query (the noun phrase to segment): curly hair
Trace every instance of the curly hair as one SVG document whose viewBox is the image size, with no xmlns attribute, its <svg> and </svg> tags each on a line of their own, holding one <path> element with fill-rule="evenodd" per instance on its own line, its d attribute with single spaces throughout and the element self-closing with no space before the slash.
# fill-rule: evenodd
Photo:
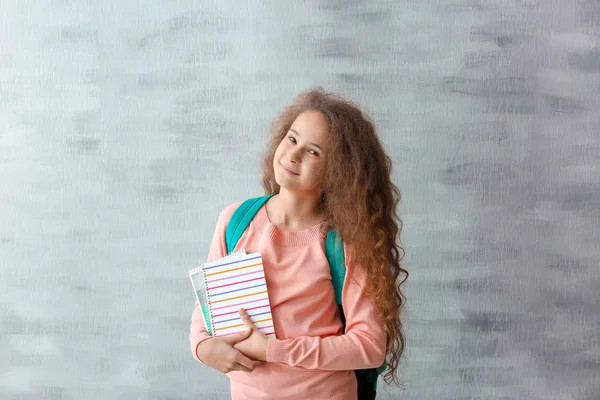
<svg viewBox="0 0 600 400">
<path fill-rule="evenodd" d="M 263 176 L 262 185 L 266 194 L 279 193 L 280 188 L 275 180 L 273 162 L 276 149 L 288 132 L 296 118 L 304 111 L 313 110 L 320 111 L 327 121 L 327 155 L 325 159 L 324 190 L 319 206 L 325 218 L 324 229 L 334 228 L 339 233 L 347 247 L 351 257 L 367 270 L 367 282 L 363 290 L 383 316 L 388 339 L 385 364 L 389 367 L 384 375 L 385 383 L 402 384 L 396 373 L 405 348 L 405 338 L 401 317 L 401 311 L 407 299 L 400 288 L 408 277 L 408 271 L 400 266 L 405 251 L 400 245 L 400 233 L 403 225 L 396 210 L 400 200 L 400 190 L 391 181 L 392 160 L 385 152 L 376 132 L 374 124 L 358 105 L 320 87 L 316 87 L 299 94 L 278 116 L 271 124 L 271 136 L 262 164 Z"/>
</svg>

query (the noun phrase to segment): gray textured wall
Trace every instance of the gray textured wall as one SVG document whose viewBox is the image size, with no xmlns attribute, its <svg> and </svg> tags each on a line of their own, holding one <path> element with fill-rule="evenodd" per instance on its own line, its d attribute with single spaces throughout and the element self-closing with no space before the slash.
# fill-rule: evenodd
<svg viewBox="0 0 600 400">
<path fill-rule="evenodd" d="M 407 359 L 402 371 L 407 390 L 383 388 L 381 399 L 534 399 L 596 400 L 600 399 L 600 5 L 597 0 L 455 0 L 260 2 L 224 1 L 59 1 L 0 0 L 0 399 L 224 399 L 229 396 L 227 378 L 191 360 L 187 335 L 194 298 L 186 271 L 205 258 L 218 212 L 225 204 L 260 193 L 258 161 L 270 119 L 300 90 L 319 83 L 362 102 L 371 111 L 395 163 L 395 179 L 403 192 L 402 213 L 408 270 Z"/>
</svg>

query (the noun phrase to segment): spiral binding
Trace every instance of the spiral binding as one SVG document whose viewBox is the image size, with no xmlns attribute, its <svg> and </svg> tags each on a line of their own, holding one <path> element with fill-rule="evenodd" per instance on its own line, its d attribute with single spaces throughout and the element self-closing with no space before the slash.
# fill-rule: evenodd
<svg viewBox="0 0 600 400">
<path fill-rule="evenodd" d="M 201 290 L 196 290 L 200 303 L 200 307 L 204 317 L 207 326 L 206 326 L 208 333 L 212 336 L 216 336 L 216 329 L 214 329 L 214 325 L 213 312 L 209 295 L 208 290 L 208 283 L 205 272 L 204 268 L 208 262 L 195 269 L 190 271 L 190 274 L 200 272 L 202 273 L 203 287 Z M 245 255 L 246 251 L 242 249 L 232 253 L 217 260 L 215 260 L 212 262 L 222 261 L 238 256 Z M 202 301 L 200 301 L 200 296 L 202 296 Z"/>
<path fill-rule="evenodd" d="M 204 302 L 205 300 L 206 307 L 205 305 L 206 310 L 202 309 L 205 314 L 205 321 L 210 321 L 210 327 L 207 326 L 207 331 L 212 337 L 215 333 L 214 328 L 213 312 L 207 288 L 208 284 L 204 269 L 202 264 L 202 275 L 204 283 L 204 286 L 202 292 Z"/>
<path fill-rule="evenodd" d="M 203 266 L 194 268 L 188 271 L 188 274 L 196 296 L 199 308 L 202 313 L 205 324 L 208 332 L 212 335 L 212 329 L 210 319 L 209 310 L 207 306 L 208 302 L 206 287 L 206 279 L 204 273 Z M 198 275 L 198 274 L 202 274 L 202 280 L 193 278 Z"/>
</svg>

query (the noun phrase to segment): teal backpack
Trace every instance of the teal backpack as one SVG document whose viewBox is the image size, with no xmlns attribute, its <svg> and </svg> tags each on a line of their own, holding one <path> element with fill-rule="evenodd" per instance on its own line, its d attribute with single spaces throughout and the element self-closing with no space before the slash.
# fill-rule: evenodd
<svg viewBox="0 0 600 400">
<path fill-rule="evenodd" d="M 345 261 L 343 245 L 342 241 L 338 234 L 335 230 L 329 230 L 327 235 L 325 248 L 326 256 L 330 266 L 331 277 L 341 318 L 345 329 L 346 322 L 342 306 L 342 289 L 345 277 Z M 256 214 L 273 194 L 249 199 L 241 203 L 232 216 L 226 229 L 226 242 L 228 254 L 232 252 L 241 237 Z M 358 400 L 370 400 L 375 399 L 376 393 L 378 375 L 386 369 L 385 364 L 377 368 L 355 370 L 358 386 Z"/>
</svg>

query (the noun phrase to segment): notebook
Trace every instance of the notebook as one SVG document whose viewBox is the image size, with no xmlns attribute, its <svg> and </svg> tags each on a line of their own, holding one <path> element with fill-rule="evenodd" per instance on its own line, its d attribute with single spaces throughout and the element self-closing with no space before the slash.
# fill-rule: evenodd
<svg viewBox="0 0 600 400">
<path fill-rule="evenodd" d="M 211 336 L 225 336 L 244 331 L 245 327 L 239 316 L 239 309 L 244 308 L 248 313 L 255 326 L 267 336 L 274 336 L 275 334 L 261 254 L 257 252 L 249 254 L 242 250 L 188 271 L 207 330 Z"/>
</svg>

